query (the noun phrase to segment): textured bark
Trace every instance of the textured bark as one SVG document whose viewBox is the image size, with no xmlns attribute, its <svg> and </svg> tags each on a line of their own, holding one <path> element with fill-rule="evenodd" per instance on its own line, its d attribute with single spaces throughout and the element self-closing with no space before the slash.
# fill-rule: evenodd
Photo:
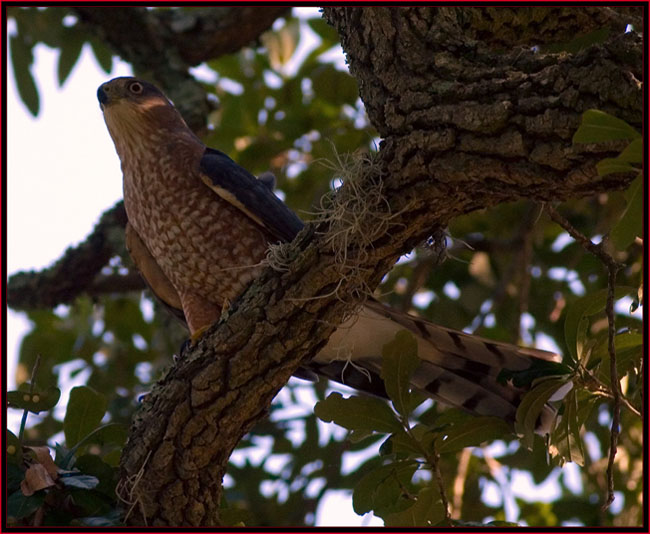
<svg viewBox="0 0 650 534">
<path fill-rule="evenodd" d="M 464 37 L 470 37 L 492 46 L 505 49 L 519 45 L 528 46 L 569 42 L 582 35 L 605 28 L 619 34 L 624 32 L 628 24 L 633 24 L 639 32 L 643 27 L 643 8 L 639 6 L 618 6 L 614 8 L 582 5 L 579 10 L 571 6 L 523 6 L 514 7 L 496 6 L 450 8 L 454 13 L 452 17 L 461 25 Z"/>
<path fill-rule="evenodd" d="M 512 200 L 520 196 L 543 200 L 590 192 L 599 180 L 593 166 L 612 147 L 572 146 L 571 139 L 585 110 L 595 108 L 612 114 L 641 129 L 642 92 L 640 82 L 642 73 L 641 36 L 635 33 L 618 33 L 601 45 L 593 46 L 577 54 L 539 54 L 523 47 L 503 53 L 492 51 L 483 43 L 462 32 L 468 20 L 475 21 L 483 10 L 455 8 L 351 8 L 326 8 L 325 14 L 341 33 L 351 71 L 359 82 L 360 93 L 372 122 L 385 140 L 381 154 L 390 175 L 412 168 L 411 175 L 426 174 L 444 190 L 471 190 L 477 200 L 484 193 L 501 192 L 501 201 Z"/>
<path fill-rule="evenodd" d="M 488 36 L 485 43 L 478 41 L 496 15 L 494 9 L 435 7 L 365 8 L 325 7 L 325 15 L 338 31 L 371 120 L 384 139 L 377 160 L 358 177 L 361 194 L 345 184 L 337 195 L 357 197 L 381 184 L 385 202 L 376 208 L 391 218 L 387 231 L 369 240 L 363 230 L 376 226 L 376 220 L 359 211 L 360 229 L 348 242 L 347 257 L 358 260 L 356 276 L 339 263 L 327 239 L 328 225 L 308 226 L 290 246 L 288 271 L 276 272 L 268 268 L 235 304 L 233 309 L 181 358 L 145 399 L 135 419 L 122 458 L 123 496 L 136 501 L 129 517 L 130 523 L 156 525 L 217 525 L 221 483 L 232 449 L 257 420 L 263 417 L 272 399 L 302 361 L 317 352 L 366 286 L 374 288 L 397 259 L 459 214 L 524 197 L 543 201 L 560 200 L 626 187 L 633 175 L 597 176 L 594 163 L 615 153 L 614 146 L 573 146 L 570 141 L 584 109 L 600 108 L 641 127 L 642 108 L 640 35 L 616 33 L 608 40 L 576 54 L 536 54 L 526 48 L 494 52 L 495 39 Z M 542 33 L 546 43 L 575 32 L 574 20 L 610 20 L 617 33 L 621 23 L 618 9 L 595 8 L 584 14 L 563 14 L 571 24 L 565 28 L 548 23 Z M 509 45 L 525 41 L 517 37 L 526 25 L 504 17 L 499 33 Z"/>
</svg>

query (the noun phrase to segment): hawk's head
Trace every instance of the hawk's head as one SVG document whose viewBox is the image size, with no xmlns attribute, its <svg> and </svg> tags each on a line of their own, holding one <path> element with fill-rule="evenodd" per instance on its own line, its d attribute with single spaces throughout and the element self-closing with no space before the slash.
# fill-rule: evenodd
<svg viewBox="0 0 650 534">
<path fill-rule="evenodd" d="M 97 96 L 108 128 L 118 151 L 122 155 L 122 149 L 131 148 L 139 148 L 138 145 L 147 144 L 148 139 L 165 136 L 165 132 L 173 131 L 177 134 L 185 133 L 193 136 L 180 114 L 173 105 L 161 91 L 151 83 L 132 77 L 117 77 L 103 84 L 97 89 Z"/>
</svg>

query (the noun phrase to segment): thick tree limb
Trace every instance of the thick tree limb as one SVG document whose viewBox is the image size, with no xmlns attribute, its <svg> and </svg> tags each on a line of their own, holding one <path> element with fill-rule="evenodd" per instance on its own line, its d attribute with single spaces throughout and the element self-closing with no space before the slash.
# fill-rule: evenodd
<svg viewBox="0 0 650 534">
<path fill-rule="evenodd" d="M 459 21 L 463 21 L 462 27 L 464 35 L 502 49 L 507 49 L 513 46 L 529 46 L 572 42 L 576 37 L 585 35 L 593 31 L 606 29 L 613 33 L 623 34 L 628 24 L 633 24 L 640 32 L 643 27 L 643 6 L 604 7 L 584 6 L 581 10 L 571 6 L 520 6 L 515 7 L 495 6 L 486 6 L 473 8 L 459 7 L 446 8 L 450 10 L 457 10 Z"/>
</svg>

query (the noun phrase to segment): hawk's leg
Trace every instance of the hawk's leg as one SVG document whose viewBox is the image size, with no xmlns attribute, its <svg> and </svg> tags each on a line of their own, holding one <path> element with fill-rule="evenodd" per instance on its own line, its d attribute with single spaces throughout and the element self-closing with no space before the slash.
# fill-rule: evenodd
<svg viewBox="0 0 650 534">
<path fill-rule="evenodd" d="M 215 304 L 192 292 L 179 292 L 183 310 L 191 335 L 191 342 L 195 343 L 210 326 L 220 319 L 222 306 Z"/>
</svg>

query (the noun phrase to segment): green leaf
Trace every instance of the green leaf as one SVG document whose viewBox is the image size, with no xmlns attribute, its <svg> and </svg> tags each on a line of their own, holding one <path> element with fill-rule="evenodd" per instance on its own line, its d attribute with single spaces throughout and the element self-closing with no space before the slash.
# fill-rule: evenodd
<svg viewBox="0 0 650 534">
<path fill-rule="evenodd" d="M 30 68 L 33 61 L 32 46 L 28 45 L 19 35 L 12 35 L 10 38 L 10 48 L 12 67 L 16 84 L 20 98 L 33 116 L 37 116 L 39 111 L 39 94 L 33 77 Z"/>
<path fill-rule="evenodd" d="M 55 448 L 54 446 L 55 454 L 55 464 L 62 469 L 67 470 L 73 469 L 72 468 L 76 462 L 76 459 L 74 455 L 74 450 L 65 447 L 59 443 L 55 443 Z"/>
<path fill-rule="evenodd" d="M 406 330 L 401 330 L 396 335 L 394 339 L 385 345 L 382 350 L 382 366 L 381 375 L 385 385 L 386 391 L 397 411 L 404 416 L 408 416 L 412 409 L 410 386 L 410 378 L 421 362 L 417 355 L 418 350 L 416 338 Z"/>
<path fill-rule="evenodd" d="M 102 42 L 98 39 L 92 38 L 88 40 L 94 55 L 100 67 L 106 74 L 110 74 L 112 70 L 113 66 L 113 58 L 111 50 Z"/>
<path fill-rule="evenodd" d="M 596 169 L 599 176 L 603 176 L 614 173 L 639 172 L 639 168 L 634 166 L 627 162 L 619 160 L 618 158 L 604 158 L 596 164 Z"/>
<path fill-rule="evenodd" d="M 578 345 L 578 336 L 580 323 L 583 318 L 597 313 L 605 309 L 608 290 L 605 288 L 580 298 L 576 301 L 568 308 L 564 325 L 565 339 L 568 350 L 568 355 L 572 358 L 574 362 L 578 362 L 578 354 L 582 352 L 582 347 Z M 624 286 L 616 286 L 614 293 L 617 300 L 631 293 L 636 294 L 636 288 Z"/>
<path fill-rule="evenodd" d="M 384 401 L 371 397 L 355 397 L 343 398 L 339 392 L 333 392 L 323 401 L 319 401 L 314 408 L 315 415 L 325 422 L 332 422 L 351 430 L 372 430 L 387 433 L 395 432 L 401 430 L 402 426 L 393 412 Z"/>
<path fill-rule="evenodd" d="M 355 429 L 349 431 L 347 438 L 350 442 L 355 443 L 360 442 L 373 435 L 373 431 L 368 429 Z"/>
<path fill-rule="evenodd" d="M 10 431 L 6 429 L 6 456 L 7 462 L 17 465 L 22 465 L 22 445 L 17 436 Z"/>
<path fill-rule="evenodd" d="M 72 388 L 63 426 L 67 446 L 72 447 L 78 443 L 98 426 L 106 411 L 107 403 L 106 398 L 101 394 L 86 386 Z"/>
<path fill-rule="evenodd" d="M 629 192 L 626 209 L 620 219 L 612 229 L 609 235 L 611 241 L 618 250 L 625 250 L 634 240 L 638 236 L 643 235 L 643 178 L 640 174 L 632 183 L 628 191 Z"/>
<path fill-rule="evenodd" d="M 541 412 L 548 401 L 558 389 L 564 386 L 569 382 L 565 379 L 546 379 L 540 383 L 524 395 L 516 413 L 515 429 L 517 433 L 523 436 L 522 441 L 527 448 L 532 448 L 538 418 Z"/>
<path fill-rule="evenodd" d="M 242 76 L 242 58 L 241 54 L 227 54 L 215 60 L 211 60 L 208 62 L 208 66 L 218 73 L 219 77 L 229 78 L 233 80 L 238 80 L 238 78 Z"/>
<path fill-rule="evenodd" d="M 597 402 L 597 398 L 591 397 L 582 401 L 578 401 L 578 393 L 575 389 L 567 395 L 565 413 L 561 422 L 553 433 L 552 440 L 553 447 L 550 449 L 555 459 L 560 466 L 567 461 L 572 461 L 580 465 L 584 465 L 584 450 L 579 430 Z"/>
<path fill-rule="evenodd" d="M 385 442 L 387 448 L 389 448 L 391 453 L 407 453 L 412 455 L 421 456 L 423 455 L 423 450 L 426 450 L 426 447 L 422 447 L 420 443 L 412 436 L 402 429 L 402 430 L 391 435 Z"/>
<path fill-rule="evenodd" d="M 404 494 L 403 488 L 410 486 L 410 482 L 418 464 L 412 461 L 403 461 L 381 466 L 369 472 L 355 486 L 353 494 L 353 507 L 356 513 L 361 515 L 372 510 L 377 515 L 382 516 L 389 513 L 399 512 L 409 507 L 411 503 Z"/>
<path fill-rule="evenodd" d="M 322 40 L 325 48 L 330 48 L 339 42 L 339 35 L 335 28 L 322 18 L 313 18 L 306 21 L 308 24 L 315 33 L 317 33 Z"/>
<path fill-rule="evenodd" d="M 10 495 L 7 499 L 6 504 L 6 513 L 8 518 L 21 519 L 30 515 L 43 505 L 45 496 L 45 491 L 39 491 L 28 497 L 26 496 L 19 490 Z"/>
<path fill-rule="evenodd" d="M 13 391 L 7 392 L 7 400 L 10 407 L 27 410 L 33 413 L 38 413 L 49 410 L 56 405 L 60 397 L 61 391 L 56 387 L 51 385 L 46 391 L 40 390 L 29 393 L 29 383 L 22 384 L 19 391 Z"/>
<path fill-rule="evenodd" d="M 384 517 L 385 526 L 404 527 L 420 527 L 424 526 L 429 527 L 433 526 L 445 519 L 445 510 L 439 495 L 434 488 L 428 486 L 421 489 L 417 496 L 414 504 L 405 510 L 396 513 L 388 514 Z"/>
<path fill-rule="evenodd" d="M 643 336 L 640 334 L 626 332 L 615 336 L 615 349 L 617 373 L 620 380 L 630 369 L 639 368 L 641 364 L 643 353 Z M 609 386 L 611 382 L 610 359 L 607 340 L 594 350 L 594 358 L 600 357 L 601 361 L 600 367 L 598 371 L 598 378 L 605 384 Z"/>
<path fill-rule="evenodd" d="M 121 511 L 115 510 L 103 516 L 85 517 L 73 520 L 71 524 L 78 524 L 83 526 L 98 527 L 104 527 L 123 526 L 122 516 Z"/>
<path fill-rule="evenodd" d="M 100 481 L 95 490 L 102 492 L 113 499 L 117 478 L 118 469 L 106 463 L 98 456 L 94 454 L 84 454 L 77 459 L 75 466 L 81 473 L 95 477 Z"/>
<path fill-rule="evenodd" d="M 619 155 L 616 159 L 627 162 L 634 163 L 643 164 L 643 138 L 637 138 L 630 142 L 626 148 Z"/>
<path fill-rule="evenodd" d="M 450 427 L 446 432 L 440 433 L 436 440 L 436 450 L 440 453 L 455 452 L 471 446 L 477 446 L 484 442 L 503 438 L 512 433 L 511 427 L 502 419 L 495 417 L 478 417 L 464 424 Z"/>
<path fill-rule="evenodd" d="M 573 136 L 573 143 L 595 143 L 616 140 L 641 138 L 641 135 L 631 126 L 624 121 L 606 113 L 598 110 L 592 109 L 583 113 L 581 125 Z"/>
<path fill-rule="evenodd" d="M 232 507 L 219 508 L 219 517 L 220 521 L 223 526 L 244 526 L 252 519 L 250 511 L 244 509 Z"/>
<path fill-rule="evenodd" d="M 80 473 L 61 473 L 58 480 L 66 486 L 89 490 L 95 488 L 99 483 L 99 479 L 93 476 Z"/>
<path fill-rule="evenodd" d="M 580 429 L 581 425 L 578 421 L 578 399 L 575 387 L 566 397 L 564 401 L 565 410 L 562 421 L 566 425 L 567 435 L 567 442 L 568 460 L 576 463 L 581 466 L 584 466 L 584 449 L 580 433 Z"/>
<path fill-rule="evenodd" d="M 93 443 L 103 445 L 108 443 L 120 446 L 120 447 L 124 445 L 128 436 L 128 431 L 125 425 L 118 423 L 110 423 L 98 428 L 86 436 L 83 442 L 84 444 Z"/>
<path fill-rule="evenodd" d="M 22 467 L 22 464 L 18 465 L 12 462 L 7 462 L 6 469 L 6 493 L 10 494 L 16 491 L 20 491 L 20 485 L 25 477 L 25 471 Z"/>
<path fill-rule="evenodd" d="M 66 38 L 62 42 L 59 55 L 57 73 L 59 86 L 62 86 L 70 74 L 73 68 L 79 59 L 85 39 L 82 36 L 77 30 L 71 28 L 66 34 Z"/>
<path fill-rule="evenodd" d="M 516 387 L 527 387 L 535 380 L 542 377 L 562 375 L 571 373 L 572 369 L 568 366 L 561 363 L 535 358 L 527 369 L 519 371 L 515 371 L 503 368 L 497 376 L 497 382 L 504 384 L 511 380 Z"/>
<path fill-rule="evenodd" d="M 111 331 L 120 340 L 132 346 L 133 332 L 144 333 L 149 332 L 151 325 L 147 324 L 144 319 L 138 302 L 132 299 L 119 297 L 111 299 L 106 301 L 104 307 L 104 320 L 107 331 Z"/>
<path fill-rule="evenodd" d="M 358 88 L 356 80 L 349 74 L 338 70 L 331 64 L 326 64 L 315 69 L 311 76 L 313 89 L 316 96 L 334 105 L 339 106 L 347 103 L 351 105 L 355 102 L 358 96 Z"/>
</svg>

